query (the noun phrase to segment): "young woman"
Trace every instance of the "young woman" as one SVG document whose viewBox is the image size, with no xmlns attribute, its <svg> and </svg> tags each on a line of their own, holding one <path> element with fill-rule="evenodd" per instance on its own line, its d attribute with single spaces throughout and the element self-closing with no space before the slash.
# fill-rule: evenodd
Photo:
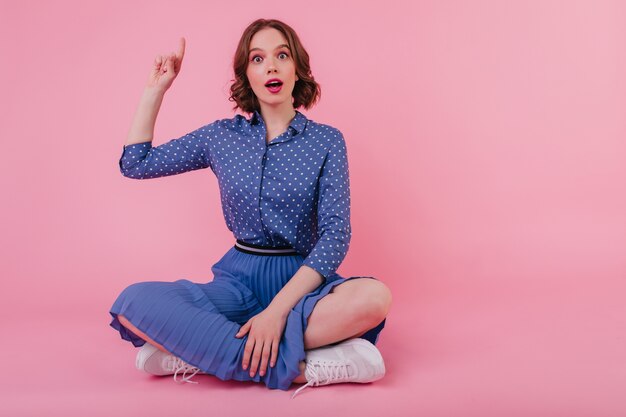
<svg viewBox="0 0 626 417">
<path fill-rule="evenodd" d="M 308 55 L 293 29 L 282 21 L 260 19 L 251 23 L 242 34 L 234 59 L 235 78 L 230 98 L 249 118 L 240 115 L 215 121 L 157 147 L 151 145 L 156 117 L 165 93 L 181 70 L 186 41 L 182 37 L 178 53 L 156 59 L 119 162 L 122 175 L 136 179 L 151 179 L 209 167 L 218 178 L 223 212 L 228 229 L 233 232 L 235 244 L 211 269 L 215 279 L 204 284 L 182 279 L 172 282 L 151 281 L 134 283 L 123 290 L 109 311 L 113 318 L 110 325 L 139 349 L 136 368 L 157 375 L 177 375 L 182 371 L 184 381 L 190 382 L 186 372 L 211 374 L 223 380 L 263 382 L 270 389 L 288 390 L 292 383 L 305 383 L 294 395 L 306 387 L 342 382 L 371 382 L 384 377 L 384 360 L 375 346 L 392 302 L 389 289 L 375 277 L 343 277 L 335 272 L 347 254 L 351 236 L 348 161 L 344 137 L 337 128 L 310 120 L 296 108 L 309 108 L 320 98 L 320 88 L 311 74 Z"/>
</svg>

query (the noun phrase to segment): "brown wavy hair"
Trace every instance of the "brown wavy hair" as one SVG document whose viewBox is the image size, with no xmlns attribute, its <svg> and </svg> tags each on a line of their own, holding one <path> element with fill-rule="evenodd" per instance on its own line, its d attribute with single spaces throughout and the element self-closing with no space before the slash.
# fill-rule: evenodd
<svg viewBox="0 0 626 417">
<path fill-rule="evenodd" d="M 321 88 L 312 75 L 309 62 L 309 56 L 299 39 L 296 33 L 290 26 L 283 22 L 275 19 L 257 19 L 244 30 L 237 47 L 233 61 L 233 66 L 235 78 L 230 88 L 230 96 L 228 100 L 236 103 L 232 110 L 239 108 L 246 113 L 252 113 L 256 110 L 260 110 L 259 102 L 250 85 L 246 75 L 251 38 L 260 30 L 267 27 L 275 28 L 282 33 L 287 40 L 295 63 L 296 73 L 299 78 L 296 82 L 292 93 L 294 109 L 301 107 L 308 109 L 321 99 Z"/>
</svg>

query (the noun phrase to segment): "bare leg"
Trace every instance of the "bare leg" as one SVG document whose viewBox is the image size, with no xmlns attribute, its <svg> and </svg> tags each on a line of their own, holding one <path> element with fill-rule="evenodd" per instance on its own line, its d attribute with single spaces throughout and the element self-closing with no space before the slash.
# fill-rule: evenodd
<svg viewBox="0 0 626 417">
<path fill-rule="evenodd" d="M 118 315 L 118 319 L 122 325 L 147 342 L 151 344 L 156 347 L 162 351 L 168 353 L 172 354 L 164 348 L 159 344 L 154 341 L 138 329 L 131 323 L 122 315 Z"/>
<path fill-rule="evenodd" d="M 304 337 L 305 351 L 330 344 L 361 335 L 381 322 L 387 315 L 391 302 L 391 294 L 386 285 L 380 281 L 368 278 L 352 279 L 333 288 L 331 292 L 318 301 L 309 318 Z"/>
<path fill-rule="evenodd" d="M 334 288 L 330 293 L 319 300 L 309 318 L 307 328 L 304 335 L 305 351 L 355 337 L 359 337 L 378 324 L 385 318 L 389 310 L 391 302 L 391 294 L 388 288 L 380 281 L 367 278 L 352 279 Z M 305 363 L 303 360 L 300 364 L 301 374 L 292 382 L 296 383 L 303 383 L 307 381 L 304 375 Z"/>
</svg>

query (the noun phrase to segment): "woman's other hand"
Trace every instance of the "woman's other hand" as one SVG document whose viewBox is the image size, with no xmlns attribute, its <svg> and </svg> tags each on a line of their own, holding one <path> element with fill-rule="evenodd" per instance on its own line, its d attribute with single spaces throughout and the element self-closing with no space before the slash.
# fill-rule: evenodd
<svg viewBox="0 0 626 417">
<path fill-rule="evenodd" d="M 249 332 L 248 339 L 244 351 L 242 366 L 245 371 L 250 363 L 250 376 L 253 377 L 256 373 L 258 367 L 260 376 L 264 376 L 266 372 L 268 361 L 271 354 L 270 366 L 274 367 L 277 360 L 279 344 L 286 324 L 287 315 L 267 308 L 251 318 L 242 326 L 236 336 L 238 338 L 242 337 Z"/>
<path fill-rule="evenodd" d="M 185 51 L 185 38 L 181 36 L 177 53 L 172 52 L 168 55 L 158 55 L 155 59 L 152 67 L 147 85 L 147 87 L 156 89 L 164 92 L 167 91 L 180 71 Z"/>
</svg>

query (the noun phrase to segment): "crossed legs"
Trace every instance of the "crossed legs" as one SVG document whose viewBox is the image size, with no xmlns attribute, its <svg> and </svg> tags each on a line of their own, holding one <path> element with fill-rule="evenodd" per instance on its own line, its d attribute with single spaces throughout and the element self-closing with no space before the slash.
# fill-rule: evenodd
<svg viewBox="0 0 626 417">
<path fill-rule="evenodd" d="M 390 289 L 381 281 L 368 278 L 359 278 L 349 280 L 335 287 L 325 296 L 318 301 L 309 317 L 307 327 L 304 334 L 304 341 L 305 351 L 362 335 L 382 321 L 388 313 L 392 301 Z M 169 352 L 134 326 L 123 315 L 118 315 L 119 321 L 133 333 L 165 352 Z M 307 382 L 304 374 L 305 362 L 300 362 L 301 374 L 292 382 L 297 383 Z"/>
</svg>

